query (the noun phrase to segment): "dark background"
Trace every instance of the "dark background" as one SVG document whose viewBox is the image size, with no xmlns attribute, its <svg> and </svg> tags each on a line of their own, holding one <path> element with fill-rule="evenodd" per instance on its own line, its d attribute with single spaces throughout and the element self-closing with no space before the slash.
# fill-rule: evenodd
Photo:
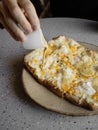
<svg viewBox="0 0 98 130">
<path fill-rule="evenodd" d="M 51 6 L 51 10 L 54 18 L 55 17 L 69 17 L 82 18 L 94 20 L 98 20 L 98 1 L 96 0 L 50 0 Z"/>
</svg>

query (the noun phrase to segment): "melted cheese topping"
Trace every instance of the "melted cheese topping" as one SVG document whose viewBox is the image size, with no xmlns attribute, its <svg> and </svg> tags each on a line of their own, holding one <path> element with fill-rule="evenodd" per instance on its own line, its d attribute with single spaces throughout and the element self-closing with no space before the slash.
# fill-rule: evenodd
<svg viewBox="0 0 98 130">
<path fill-rule="evenodd" d="M 29 65 L 30 66 L 35 69 L 34 73 L 40 78 L 44 80 L 46 80 L 50 82 L 58 88 L 65 93 L 69 93 L 73 95 L 75 95 L 82 99 L 83 98 L 85 98 L 87 102 L 95 102 L 98 106 L 98 54 L 80 45 L 80 44 L 73 40 L 65 37 L 63 36 L 61 36 L 53 40 L 49 41 L 47 47 L 41 49 L 37 49 L 35 50 L 26 57 L 26 59 Z"/>
</svg>

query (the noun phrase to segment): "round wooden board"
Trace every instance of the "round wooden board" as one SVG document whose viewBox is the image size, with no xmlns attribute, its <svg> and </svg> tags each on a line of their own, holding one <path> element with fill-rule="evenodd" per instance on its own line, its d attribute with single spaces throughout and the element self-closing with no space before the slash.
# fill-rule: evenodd
<svg viewBox="0 0 98 130">
<path fill-rule="evenodd" d="M 32 99 L 38 104 L 47 109 L 53 111 L 67 115 L 78 116 L 82 116 L 93 115 L 98 114 L 98 111 L 91 111 L 77 106 L 72 104 L 69 102 L 57 96 L 53 93 L 43 86 L 41 85 L 37 82 L 36 81 L 27 70 L 23 68 L 22 77 L 23 85 L 26 92 L 31 98 Z M 98 46 L 93 45 L 91 44 L 80 42 L 83 46 L 84 45 L 89 48 L 93 50 L 98 51 Z"/>
</svg>

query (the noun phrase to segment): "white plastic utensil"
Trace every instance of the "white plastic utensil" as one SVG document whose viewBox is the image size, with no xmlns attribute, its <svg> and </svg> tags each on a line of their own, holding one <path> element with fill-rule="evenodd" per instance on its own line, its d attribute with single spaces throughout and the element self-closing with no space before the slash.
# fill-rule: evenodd
<svg viewBox="0 0 98 130">
<path fill-rule="evenodd" d="M 35 49 L 40 48 L 44 46 L 43 37 L 42 30 L 40 29 L 38 30 L 37 30 L 28 35 L 27 34 L 27 39 L 26 40 L 23 44 L 23 47 L 26 49 Z"/>
</svg>

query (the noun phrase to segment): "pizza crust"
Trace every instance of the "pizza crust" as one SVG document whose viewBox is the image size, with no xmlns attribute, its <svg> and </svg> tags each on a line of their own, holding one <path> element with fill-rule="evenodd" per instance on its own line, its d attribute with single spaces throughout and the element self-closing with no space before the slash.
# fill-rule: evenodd
<svg viewBox="0 0 98 130">
<path fill-rule="evenodd" d="M 86 109 L 93 110 L 98 110 L 98 105 L 95 104 L 90 102 L 89 103 L 85 100 L 87 99 L 82 99 L 82 97 L 79 97 L 73 94 L 71 94 L 68 92 L 65 93 L 65 92 L 59 89 L 56 85 L 52 84 L 52 82 L 50 82 L 44 79 L 44 80 L 38 77 L 37 74 L 34 73 L 35 69 L 36 68 L 31 67 L 28 63 L 28 60 L 29 54 L 25 56 L 24 60 L 24 64 L 25 66 L 36 80 L 37 81 L 41 84 L 48 88 L 48 89 L 60 97 L 65 99 L 66 100 L 70 101 L 72 103 L 81 107 L 88 108 Z M 56 39 L 60 38 L 58 37 L 56 38 L 54 39 Z"/>
</svg>

